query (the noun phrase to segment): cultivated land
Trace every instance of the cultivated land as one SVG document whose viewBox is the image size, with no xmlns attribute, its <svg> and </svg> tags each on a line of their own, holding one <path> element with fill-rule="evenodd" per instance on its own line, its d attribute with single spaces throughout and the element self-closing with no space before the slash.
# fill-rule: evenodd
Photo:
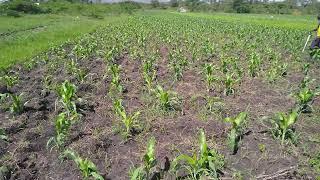
<svg viewBox="0 0 320 180">
<path fill-rule="evenodd" d="M 99 20 L 84 19 L 79 22 L 72 17 L 64 18 L 53 16 L 53 20 L 46 18 L 42 21 L 32 20 L 43 16 L 32 16 L 29 22 L 9 29 L 1 28 L 1 68 L 17 62 L 21 63 L 1 72 L 2 80 L 0 86 L 1 99 L 0 124 L 0 175 L 12 179 L 82 179 L 88 177 L 94 179 L 160 179 L 315 179 L 320 177 L 320 130 L 319 67 L 319 63 L 301 51 L 306 37 L 314 22 L 311 17 L 257 15 L 201 14 L 182 14 L 157 11 L 148 11 L 129 16 Z M 53 48 L 43 42 L 52 40 L 56 45 L 74 36 L 78 37 Z M 32 46 L 29 33 L 43 37 Z M 26 45 L 32 50 L 15 54 Z M 42 35 L 52 32 L 57 35 L 49 39 Z M 73 33 L 59 37 L 60 32 Z M 11 49 L 5 56 L 3 48 Z M 81 30 L 74 32 L 79 25 Z M 20 41 L 13 37 L 21 37 Z"/>
</svg>

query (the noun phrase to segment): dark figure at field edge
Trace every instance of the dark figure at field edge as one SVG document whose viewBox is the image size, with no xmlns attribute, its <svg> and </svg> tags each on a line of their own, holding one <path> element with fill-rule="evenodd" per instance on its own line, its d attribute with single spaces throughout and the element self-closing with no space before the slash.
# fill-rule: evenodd
<svg viewBox="0 0 320 180">
<path fill-rule="evenodd" d="M 319 14 L 317 18 L 318 20 L 318 27 L 315 29 L 311 31 L 316 32 L 316 38 L 312 41 L 311 46 L 310 48 L 313 49 L 319 48 L 320 46 L 320 16 Z"/>
</svg>

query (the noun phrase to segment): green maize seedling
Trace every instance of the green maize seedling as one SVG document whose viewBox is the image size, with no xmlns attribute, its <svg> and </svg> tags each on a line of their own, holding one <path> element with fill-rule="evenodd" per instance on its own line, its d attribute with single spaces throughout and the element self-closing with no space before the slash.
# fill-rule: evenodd
<svg viewBox="0 0 320 180">
<path fill-rule="evenodd" d="M 240 113 L 240 114 L 233 118 L 227 117 L 229 118 L 225 118 L 225 122 L 231 123 L 232 125 L 231 131 L 230 132 L 228 136 L 228 141 L 229 145 L 233 152 L 234 155 L 237 151 L 239 146 L 239 142 L 241 141 L 241 137 L 243 134 L 243 133 L 245 126 L 247 117 L 247 113 L 243 112 Z"/>
<path fill-rule="evenodd" d="M 114 87 L 119 91 L 117 92 L 121 93 L 123 92 L 123 88 L 120 82 L 121 81 L 120 78 L 120 66 L 116 64 L 114 64 L 110 66 L 109 71 L 111 71 L 112 77 L 112 82 L 111 80 L 112 87 Z"/>
<path fill-rule="evenodd" d="M 251 53 L 249 63 L 249 75 L 252 77 L 254 77 L 258 75 L 258 71 L 260 70 L 261 61 L 259 56 L 255 53 Z"/>
<path fill-rule="evenodd" d="M 140 112 L 136 112 L 132 115 L 128 115 L 124 108 L 122 104 L 122 100 L 121 99 L 117 99 L 116 101 L 115 99 L 114 106 L 113 104 L 116 114 L 119 115 L 122 121 L 125 126 L 125 133 L 126 137 L 130 136 L 130 133 L 132 131 L 136 124 L 136 122 L 140 114 Z"/>
<path fill-rule="evenodd" d="M 213 76 L 214 66 L 211 64 L 205 64 L 204 67 L 203 72 L 205 75 L 205 77 L 207 85 L 207 91 L 209 92 L 212 87 L 213 82 L 217 80 L 218 79 Z"/>
<path fill-rule="evenodd" d="M 312 107 L 310 103 L 313 99 L 314 97 L 318 95 L 319 94 L 314 92 L 308 88 L 304 88 L 302 89 L 301 89 L 299 93 L 296 94 L 296 98 L 298 102 L 299 106 L 299 111 L 304 112 L 308 112 L 309 110 L 307 109 L 312 109 Z"/>
<path fill-rule="evenodd" d="M 202 47 L 204 55 L 207 56 L 204 58 L 211 57 L 213 55 L 214 51 L 214 44 L 213 44 L 209 42 L 213 42 L 209 39 L 208 38 L 205 42 L 204 40 L 204 43 Z"/>
<path fill-rule="evenodd" d="M 279 75 L 282 76 L 283 76 L 287 75 L 288 65 L 287 63 L 284 63 L 278 67 L 279 71 Z"/>
<path fill-rule="evenodd" d="M 8 138 L 6 134 L 4 129 L 0 128 L 0 139 L 3 140 L 8 141 Z"/>
<path fill-rule="evenodd" d="M 105 56 L 105 57 L 107 61 L 107 62 L 114 63 L 115 58 L 118 53 L 118 48 L 117 48 L 113 46 L 110 51 L 108 51 L 106 55 Z"/>
<path fill-rule="evenodd" d="M 171 64 L 172 68 L 174 72 L 174 76 L 176 81 L 178 81 L 182 79 L 183 75 L 183 67 L 178 63 L 175 62 Z"/>
<path fill-rule="evenodd" d="M 318 152 L 314 157 L 309 160 L 309 163 L 316 171 L 317 172 L 319 173 L 320 171 L 320 152 Z"/>
<path fill-rule="evenodd" d="M 302 89 L 307 88 L 309 85 L 310 84 L 314 81 L 315 81 L 315 79 L 311 79 L 309 78 L 311 77 L 308 76 L 304 77 L 304 78 L 301 82 L 299 87 Z"/>
<path fill-rule="evenodd" d="M 156 166 L 157 162 L 155 154 L 155 148 L 156 142 L 154 137 L 150 139 L 148 143 L 146 152 L 144 156 L 143 157 L 143 165 L 138 168 L 134 169 L 130 174 L 130 179 L 133 180 L 137 180 L 150 179 L 151 172 L 152 168 L 153 168 Z"/>
<path fill-rule="evenodd" d="M 95 179 L 96 180 L 104 180 L 103 176 L 100 175 L 95 164 L 93 162 L 86 158 L 87 159 L 84 159 L 81 157 L 75 152 L 71 150 L 68 149 L 64 151 L 63 156 L 71 159 L 75 162 L 82 174 L 83 178 L 87 180 L 88 179 L 91 177 Z"/>
<path fill-rule="evenodd" d="M 221 70 L 225 75 L 228 71 L 228 62 L 226 60 L 222 60 L 221 63 Z"/>
<path fill-rule="evenodd" d="M 188 65 L 188 63 L 187 59 L 183 56 L 182 52 L 183 51 L 179 49 L 178 51 L 175 51 L 169 54 L 169 58 L 171 63 L 170 62 L 171 69 L 173 69 L 176 82 L 182 79 L 183 75 L 184 68 Z"/>
<path fill-rule="evenodd" d="M 310 64 L 309 63 L 305 63 L 304 65 L 303 63 L 303 68 L 302 69 L 305 75 L 308 75 L 310 67 Z"/>
<path fill-rule="evenodd" d="M 78 68 L 78 64 L 75 60 L 71 60 L 69 64 L 68 62 L 68 66 L 67 68 L 69 73 L 75 76 L 79 82 L 83 82 L 85 79 L 87 75 L 87 73 L 82 69 Z"/>
<path fill-rule="evenodd" d="M 0 80 L 4 83 L 5 83 L 7 88 L 11 88 L 18 83 L 19 78 L 16 76 L 12 76 L 6 75 L 0 78 Z"/>
<path fill-rule="evenodd" d="M 45 76 L 42 80 L 43 85 L 45 89 L 50 90 L 52 89 L 52 82 L 53 76 L 49 75 Z"/>
<path fill-rule="evenodd" d="M 199 142 L 199 146 L 200 150 L 198 154 L 194 152 L 193 156 L 182 154 L 175 158 L 173 162 L 173 171 L 177 171 L 182 168 L 187 170 L 191 179 L 201 179 L 201 177 L 205 176 L 209 176 L 213 178 L 218 178 L 219 174 L 218 170 L 221 170 L 224 166 L 224 157 L 214 150 L 209 150 L 206 140 L 205 134 L 203 130 L 200 130 Z"/>
<path fill-rule="evenodd" d="M 281 144 L 283 145 L 286 138 L 291 136 L 289 135 L 293 133 L 293 131 L 291 128 L 291 127 L 297 120 L 299 115 L 297 111 L 293 111 L 288 114 L 283 113 L 279 113 L 275 122 L 276 127 L 275 134 L 277 137 L 281 137 Z"/>
<path fill-rule="evenodd" d="M 52 148 L 56 146 L 59 148 L 62 148 L 64 144 L 66 138 L 69 132 L 69 131 L 71 124 L 71 120 L 69 120 L 65 113 L 61 113 L 56 117 L 55 122 L 55 133 L 56 133 L 55 137 L 50 138 L 48 142 L 47 143 L 47 147 L 53 146 L 52 147 Z"/>
<path fill-rule="evenodd" d="M 143 77 L 144 79 L 149 92 L 149 94 L 152 90 L 153 83 L 156 77 L 156 71 L 153 67 L 153 61 L 151 60 L 149 61 L 145 61 L 143 64 Z"/>
<path fill-rule="evenodd" d="M 237 80 L 233 78 L 233 74 L 229 75 L 231 74 L 226 74 L 226 76 L 224 80 L 225 89 L 224 94 L 227 96 L 233 94 L 234 94 L 234 85 L 236 84 Z"/>
<path fill-rule="evenodd" d="M 10 107 L 10 112 L 13 113 L 18 114 L 22 113 L 24 109 L 24 105 L 22 101 L 22 99 L 23 93 L 19 94 L 21 95 L 9 94 L 8 94 L 10 98 L 11 96 L 12 103 Z"/>
<path fill-rule="evenodd" d="M 158 85 L 157 87 L 156 94 L 157 97 L 161 108 L 166 111 L 173 110 L 174 110 L 174 105 L 177 104 L 178 104 L 178 100 L 175 99 L 178 99 L 174 97 L 173 94 L 172 94 L 168 91 L 164 90 L 161 86 Z"/>
<path fill-rule="evenodd" d="M 74 101 L 76 97 L 76 86 L 68 81 L 67 80 L 63 83 L 57 89 L 57 93 L 64 107 L 69 113 L 74 112 L 76 112 L 76 106 Z"/>
</svg>

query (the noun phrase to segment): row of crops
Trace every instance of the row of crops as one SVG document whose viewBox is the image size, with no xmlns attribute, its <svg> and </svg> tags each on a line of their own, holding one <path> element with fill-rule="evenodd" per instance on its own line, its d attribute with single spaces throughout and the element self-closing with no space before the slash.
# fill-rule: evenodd
<svg viewBox="0 0 320 180">
<path fill-rule="evenodd" d="M 1 79 L 5 87 L 1 93 L 1 116 L 7 121 L 27 116 L 25 126 L 21 129 L 27 128 L 34 114 L 38 112 L 44 112 L 49 115 L 42 117 L 41 121 L 47 121 L 46 128 L 55 130 L 47 132 L 46 143 L 41 145 L 48 152 L 63 160 L 72 159 L 84 178 L 103 179 L 108 177 L 109 172 L 101 173 L 104 164 L 95 165 L 100 159 L 90 160 L 82 149 L 87 149 L 84 145 L 74 148 L 72 135 L 83 126 L 92 123 L 87 119 L 99 113 L 98 109 L 102 109 L 101 122 L 97 124 L 92 122 L 93 126 L 109 127 L 115 135 L 120 136 L 123 143 L 137 142 L 140 137 L 149 143 L 142 143 L 146 148 L 140 155 L 141 161 L 123 169 L 128 169 L 128 173 L 112 175 L 113 179 L 129 178 L 133 179 L 172 178 L 185 178 L 198 179 L 208 177 L 215 179 L 228 175 L 228 156 L 236 156 L 244 145 L 246 135 L 255 128 L 255 105 L 243 103 L 236 111 L 226 107 L 233 98 L 242 96 L 243 88 L 250 82 L 262 82 L 275 90 L 282 89 L 281 95 L 285 98 L 293 101 L 288 108 L 280 108 L 268 115 L 265 131 L 267 138 L 280 147 L 295 147 L 300 151 L 298 133 L 295 126 L 306 113 L 311 114 L 319 111 L 311 105 L 317 101 L 319 91 L 315 78 L 314 63 L 309 63 L 300 52 L 305 32 L 298 30 L 229 22 L 169 14 L 149 14 L 132 16 L 110 24 L 80 38 L 74 42 L 68 42 L 36 57 L 23 65 L 4 71 Z M 162 130 L 153 131 L 158 119 L 170 118 L 173 120 L 190 115 L 194 121 L 206 121 L 210 124 L 221 123 L 225 126 L 219 141 L 228 148 L 224 151 L 211 145 L 214 139 L 206 140 L 214 135 L 204 127 L 194 126 L 199 145 L 191 150 L 181 148 L 178 153 L 169 156 L 163 165 L 157 154 L 161 149 L 160 135 Z M 19 132 L 10 132 L 3 127 L 1 137 L 14 147 L 15 143 L 11 140 Z M 194 92 L 204 98 L 204 103 L 191 110 L 185 106 L 195 101 Z M 31 99 L 39 103 L 46 101 L 47 108 L 29 108 Z M 20 177 L 14 173 L 18 168 L 10 165 L 10 159 L 1 158 L 0 162 L 7 163 L 16 179 Z M 298 81 L 287 81 L 288 76 L 300 77 Z M 267 145 L 259 144 L 259 151 L 264 152 Z M 201 113 L 206 120 L 195 119 Z M 132 103 L 132 94 L 137 99 L 137 103 Z M 114 171 L 112 162 L 108 170 Z M 191 84 L 190 90 L 185 86 L 178 86 Z M 228 176 L 239 177 L 239 173 Z M 90 86 L 92 91 L 83 90 Z M 38 176 L 40 172 L 36 171 L 33 175 Z M 259 178 L 268 178 L 267 174 Z M 109 102 L 104 107 L 103 102 Z M 92 101 L 99 105 L 92 105 Z M 1 126 L 6 127 L 4 121 Z M 285 84 L 287 88 L 280 87 Z M 317 162 L 310 165 L 316 166 Z M 212 118 L 216 121 L 207 120 Z"/>
</svg>

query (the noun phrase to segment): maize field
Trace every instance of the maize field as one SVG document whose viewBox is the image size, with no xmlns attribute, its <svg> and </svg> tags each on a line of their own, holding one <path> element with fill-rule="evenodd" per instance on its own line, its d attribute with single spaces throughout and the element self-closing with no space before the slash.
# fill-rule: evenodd
<svg viewBox="0 0 320 180">
<path fill-rule="evenodd" d="M 23 63 L 1 70 L 0 81 L 0 179 L 111 179 L 115 180 L 184 179 L 320 179 L 320 100 L 319 61 L 309 57 L 308 53 L 301 53 L 307 33 L 300 28 L 290 28 L 279 25 L 262 24 L 216 19 L 209 16 L 198 17 L 186 14 L 151 12 L 146 11 L 129 16 L 122 16 L 92 32 L 42 53 Z"/>
</svg>

